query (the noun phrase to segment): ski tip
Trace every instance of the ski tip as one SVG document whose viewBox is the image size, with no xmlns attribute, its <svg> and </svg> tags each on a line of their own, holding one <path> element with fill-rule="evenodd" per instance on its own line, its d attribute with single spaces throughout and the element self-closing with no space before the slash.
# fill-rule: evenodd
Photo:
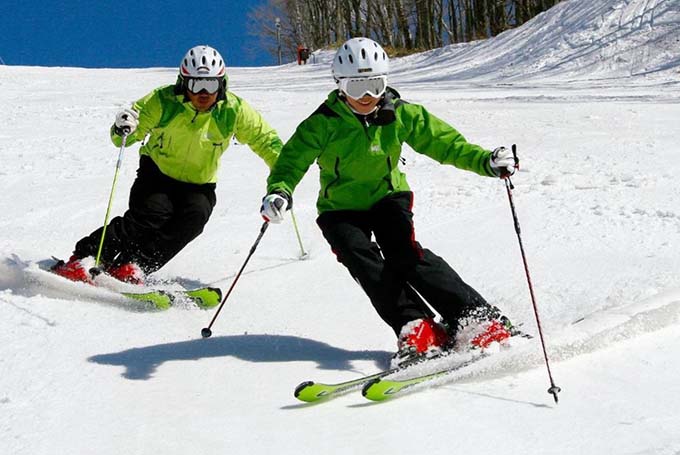
<svg viewBox="0 0 680 455">
<path fill-rule="evenodd" d="M 220 304 L 222 296 L 220 288 L 205 287 L 191 290 L 186 290 L 181 293 L 183 297 L 187 298 L 200 308 L 204 310 L 213 308 Z"/>
<path fill-rule="evenodd" d="M 208 287 L 207 290 L 214 292 L 217 294 L 217 300 L 221 300 L 222 298 L 222 292 L 220 288 L 212 287 Z"/>
<path fill-rule="evenodd" d="M 362 396 L 366 397 L 369 392 L 370 388 L 381 381 L 381 378 L 376 378 L 370 381 L 369 381 L 363 386 L 362 391 Z"/>
<path fill-rule="evenodd" d="M 302 383 L 297 386 L 294 392 L 294 396 L 299 399 L 301 394 L 303 390 L 315 384 L 314 383 L 313 381 L 307 381 Z"/>
</svg>

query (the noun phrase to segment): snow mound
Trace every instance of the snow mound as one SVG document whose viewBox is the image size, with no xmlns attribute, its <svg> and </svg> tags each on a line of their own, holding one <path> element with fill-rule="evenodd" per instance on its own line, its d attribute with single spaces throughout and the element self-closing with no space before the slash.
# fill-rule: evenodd
<svg viewBox="0 0 680 455">
<path fill-rule="evenodd" d="M 403 80 L 416 81 L 450 81 L 455 80 L 514 81 L 548 77 L 563 80 L 627 78 L 633 76 L 668 79 L 680 82 L 680 0 L 602 0 L 595 2 L 584 0 L 570 0 L 559 4 L 516 29 L 510 30 L 488 40 L 453 45 L 398 60 L 393 66 L 396 73 L 411 73 Z M 433 72 L 431 64 L 447 62 L 446 68 Z"/>
<path fill-rule="evenodd" d="M 680 321 L 680 290 L 672 290 L 639 302 L 613 309 L 601 310 L 575 321 L 562 332 L 547 334 L 548 354 L 552 364 L 601 350 L 621 342 L 677 325 Z M 483 381 L 541 367 L 546 362 L 539 347 L 540 341 L 538 337 L 529 340 L 517 337 L 509 340 L 501 346 L 494 343 L 489 356 L 473 362 L 469 365 L 431 382 L 417 386 L 412 391 L 454 382 L 458 383 Z M 442 359 L 411 368 L 421 374 L 429 374 L 451 364 L 451 359 Z M 472 355 L 468 353 L 454 356 L 453 364 L 462 363 L 470 359 Z M 396 374 L 396 378 L 409 376 L 402 374 Z"/>
<path fill-rule="evenodd" d="M 24 297 L 43 297 L 66 300 L 72 302 L 83 301 L 89 303 L 96 302 L 101 304 L 110 305 L 131 311 L 148 311 L 151 307 L 144 303 L 125 298 L 117 292 L 103 286 L 93 286 L 85 283 L 71 282 L 46 270 L 53 262 L 49 260 L 33 261 L 23 259 L 15 254 L 11 255 L 0 259 L 0 291 Z M 119 287 L 119 291 L 138 292 L 145 289 L 119 282 L 111 283 L 113 278 L 102 276 L 97 283 L 104 282 L 111 288 L 115 286 Z"/>
</svg>

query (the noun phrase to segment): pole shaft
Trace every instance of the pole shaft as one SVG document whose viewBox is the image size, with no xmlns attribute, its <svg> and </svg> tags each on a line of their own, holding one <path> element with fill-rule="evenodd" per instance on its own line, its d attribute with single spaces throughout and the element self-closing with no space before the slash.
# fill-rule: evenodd
<svg viewBox="0 0 680 455">
<path fill-rule="evenodd" d="M 555 385 L 551 370 L 542 328 L 532 282 L 521 235 L 521 230 L 512 194 L 513 185 L 510 179 L 510 174 L 502 176 L 504 181 L 509 202 L 520 249 L 523 264 L 527 281 L 538 331 L 547 372 L 551 386 L 547 391 L 553 395 L 556 404 L 558 401 L 557 393 L 561 390 Z M 519 163 L 516 152 L 516 145 L 513 144 L 512 149 L 515 159 L 515 166 L 517 167 Z"/>
<path fill-rule="evenodd" d="M 297 222 L 292 207 L 290 211 L 291 215 L 291 220 L 292 218 L 294 228 L 297 238 L 301 252 L 301 257 L 305 257 L 307 254 L 304 249 L 301 237 L 299 231 Z"/>
<path fill-rule="evenodd" d="M 122 164 L 122 160 L 127 141 L 128 133 L 122 135 L 122 145 L 121 145 L 117 162 L 113 180 L 106 212 L 98 250 L 95 261 L 95 268 L 99 267 L 108 222 L 118 176 Z"/>
<path fill-rule="evenodd" d="M 524 249 L 521 235 L 521 231 L 510 187 L 511 183 L 509 178 L 504 179 L 513 217 L 524 268 L 529 290 L 533 308 L 543 352 L 545 362 L 551 385 L 553 387 L 555 386 L 552 375 L 549 363 L 548 356 L 543 334 L 542 327 L 538 311 L 532 282 Z"/>
<path fill-rule="evenodd" d="M 267 229 L 269 225 L 269 222 L 265 221 L 262 226 L 259 234 L 255 242 L 251 248 L 247 257 L 242 266 L 235 277 L 229 289 L 223 299 L 215 314 L 212 319 L 208 327 L 209 330 L 214 323 L 221 311 L 231 293 L 245 268 L 251 257 L 254 253 L 259 243 Z"/>
</svg>

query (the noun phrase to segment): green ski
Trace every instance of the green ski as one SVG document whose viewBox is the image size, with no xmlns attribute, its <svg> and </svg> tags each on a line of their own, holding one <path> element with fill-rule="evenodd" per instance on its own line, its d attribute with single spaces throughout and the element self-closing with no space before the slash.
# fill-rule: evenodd
<svg viewBox="0 0 680 455">
<path fill-rule="evenodd" d="M 347 381 L 333 384 L 317 383 L 313 381 L 307 381 L 300 384 L 296 387 L 294 394 L 297 399 L 307 402 L 316 402 L 341 395 L 356 389 L 369 382 L 374 381 L 418 364 L 428 361 L 444 357 L 449 354 L 444 354 L 429 358 L 421 357 L 417 357 L 405 362 L 400 366 L 357 378 Z"/>
<path fill-rule="evenodd" d="M 120 294 L 134 300 L 152 304 L 156 309 L 165 310 L 169 308 L 176 299 L 186 299 L 194 303 L 202 309 L 208 309 L 216 306 L 220 303 L 222 295 L 220 288 L 207 287 L 192 290 L 176 291 L 155 290 L 139 293 L 134 293 L 124 292 Z"/>
<path fill-rule="evenodd" d="M 316 402 L 333 397 L 335 397 L 351 391 L 357 389 L 365 383 L 375 379 L 383 377 L 398 370 L 392 369 L 383 371 L 370 375 L 339 383 L 333 384 L 316 383 L 312 381 L 307 381 L 302 383 L 296 387 L 294 394 L 297 399 L 306 402 Z"/>
<path fill-rule="evenodd" d="M 382 377 L 378 377 L 366 383 L 362 390 L 362 395 L 366 398 L 373 401 L 382 401 L 392 397 L 416 385 L 430 381 L 452 373 L 468 366 L 490 355 L 482 352 L 467 360 L 438 370 L 434 372 L 420 375 L 406 379 L 398 380 L 383 379 Z"/>
</svg>

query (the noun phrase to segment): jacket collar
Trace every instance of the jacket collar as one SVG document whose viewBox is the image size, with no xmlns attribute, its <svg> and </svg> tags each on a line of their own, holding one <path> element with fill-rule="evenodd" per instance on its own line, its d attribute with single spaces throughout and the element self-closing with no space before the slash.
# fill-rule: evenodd
<svg viewBox="0 0 680 455">
<path fill-rule="evenodd" d="M 188 109 L 194 111 L 198 114 L 198 112 L 188 97 L 184 94 L 175 94 L 175 98 L 177 102 L 184 105 Z M 211 112 L 217 109 L 227 101 L 218 99 L 207 112 Z"/>
</svg>

